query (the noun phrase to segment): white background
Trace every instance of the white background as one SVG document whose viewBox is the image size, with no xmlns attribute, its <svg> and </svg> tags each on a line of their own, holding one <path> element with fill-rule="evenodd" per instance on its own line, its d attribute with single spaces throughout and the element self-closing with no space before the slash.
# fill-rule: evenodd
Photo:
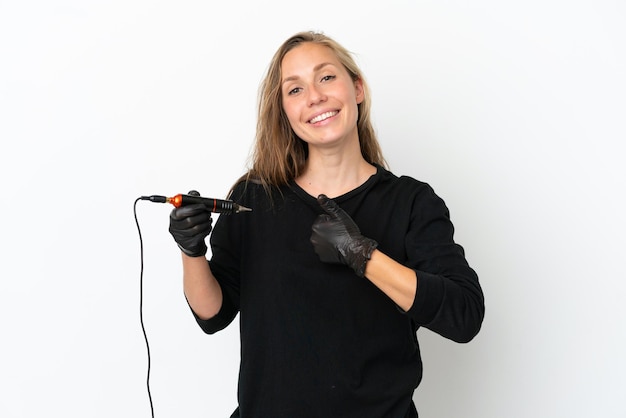
<svg viewBox="0 0 626 418">
<path fill-rule="evenodd" d="M 481 333 L 470 344 L 454 344 L 426 330 L 418 331 L 426 370 L 415 397 L 421 417 L 523 418 L 528 417 L 625 417 L 626 285 L 624 198 L 626 120 L 626 6 L 622 0 L 438 1 L 381 1 L 303 2 L 269 0 L 236 2 L 119 0 L 111 1 L 0 1 L 0 131 L 1 145 L 0 417 L 150 417 L 146 385 L 147 351 L 140 323 L 140 241 L 133 214 L 134 199 L 147 194 L 175 195 L 195 188 L 206 196 L 223 197 L 234 180 L 244 172 L 255 129 L 257 88 L 274 51 L 285 38 L 300 30 L 322 30 L 353 51 L 372 88 L 375 125 L 392 170 L 430 183 L 449 206 L 459 241 L 479 274 L 486 297 L 486 316 Z M 227 417 L 235 406 L 239 346 L 237 324 L 214 336 L 205 336 L 195 323 L 182 296 L 179 253 L 167 230 L 170 206 L 142 201 L 136 207 L 144 245 L 144 319 L 152 356 L 151 387 L 156 417 Z"/>
</svg>

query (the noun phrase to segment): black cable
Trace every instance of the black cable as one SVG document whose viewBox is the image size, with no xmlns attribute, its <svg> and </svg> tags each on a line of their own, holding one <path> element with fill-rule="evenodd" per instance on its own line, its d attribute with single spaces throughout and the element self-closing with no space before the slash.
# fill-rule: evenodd
<svg viewBox="0 0 626 418">
<path fill-rule="evenodd" d="M 137 215 L 136 207 L 139 200 L 145 200 L 140 197 L 135 200 L 133 208 L 135 220 L 139 237 L 140 249 L 140 266 L 141 264 L 140 273 L 140 299 L 139 306 L 140 322 L 147 350 L 147 374 L 146 381 L 147 391 L 150 403 L 151 417 L 154 418 L 154 410 L 150 386 L 150 379 L 151 363 L 150 348 L 145 328 L 143 317 L 143 275 L 144 265 L 143 258 L 144 260 L 143 251 L 143 241 Z"/>
</svg>

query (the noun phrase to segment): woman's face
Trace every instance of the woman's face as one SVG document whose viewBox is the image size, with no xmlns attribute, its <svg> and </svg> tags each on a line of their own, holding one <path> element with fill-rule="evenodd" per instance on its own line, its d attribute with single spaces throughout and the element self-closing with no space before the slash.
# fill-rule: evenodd
<svg viewBox="0 0 626 418">
<path fill-rule="evenodd" d="M 361 80 L 353 81 L 347 71 L 330 48 L 313 43 L 304 43 L 287 52 L 281 63 L 282 79 L 282 94 L 283 108 L 294 132 L 311 146 L 326 146 L 335 145 L 343 141 L 358 140 L 357 122 L 358 114 L 357 105 L 363 101 L 363 90 Z"/>
</svg>

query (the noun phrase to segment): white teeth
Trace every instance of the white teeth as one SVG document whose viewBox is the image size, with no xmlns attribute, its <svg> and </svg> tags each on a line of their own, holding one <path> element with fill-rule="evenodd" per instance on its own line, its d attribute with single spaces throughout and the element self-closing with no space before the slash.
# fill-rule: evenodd
<svg viewBox="0 0 626 418">
<path fill-rule="evenodd" d="M 335 111 L 330 111 L 319 115 L 309 121 L 309 123 L 316 123 L 324 120 L 337 114 L 339 112 Z"/>
</svg>

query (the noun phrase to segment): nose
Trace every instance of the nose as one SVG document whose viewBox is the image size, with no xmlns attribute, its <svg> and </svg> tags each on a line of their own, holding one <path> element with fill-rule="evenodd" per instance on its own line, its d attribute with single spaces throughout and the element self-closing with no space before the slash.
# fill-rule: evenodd
<svg viewBox="0 0 626 418">
<path fill-rule="evenodd" d="M 308 90 L 308 100 L 309 106 L 312 106 L 325 101 L 326 99 L 326 95 L 317 87 L 319 86 L 311 85 Z"/>
</svg>

